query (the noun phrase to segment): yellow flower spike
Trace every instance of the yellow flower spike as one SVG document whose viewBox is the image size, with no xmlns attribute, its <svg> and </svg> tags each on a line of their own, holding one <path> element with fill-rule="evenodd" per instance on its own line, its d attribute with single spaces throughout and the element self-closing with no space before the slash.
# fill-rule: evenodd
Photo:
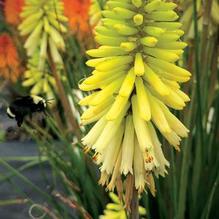
<svg viewBox="0 0 219 219">
<path fill-rule="evenodd" d="M 133 121 L 135 129 L 135 131 L 140 147 L 142 152 L 145 152 L 145 150 L 150 149 L 152 146 L 152 144 L 150 136 L 147 128 L 146 123 L 141 117 L 139 111 L 137 100 L 137 98 L 135 94 L 132 98 L 132 105 L 133 117 Z"/>
<path fill-rule="evenodd" d="M 120 44 L 120 47 L 124 50 L 128 52 L 130 52 L 134 50 L 137 46 L 137 44 L 133 42 L 124 42 Z"/>
<path fill-rule="evenodd" d="M 142 151 L 140 150 L 140 146 L 139 146 L 137 138 L 135 136 L 135 141 L 134 158 L 134 168 L 135 186 L 136 188 L 140 193 L 144 191 L 145 185 L 145 174 L 144 161 Z"/>
<path fill-rule="evenodd" d="M 94 59 L 88 60 L 87 65 L 93 67 L 92 75 L 85 80 L 79 87 L 88 91 L 94 91 L 95 95 L 84 99 L 84 104 L 88 105 L 88 109 L 82 117 L 82 125 L 97 121 L 93 128 L 95 132 L 89 132 L 88 137 L 83 143 L 88 147 L 94 149 L 97 154 L 97 162 L 101 170 L 101 176 L 100 183 L 109 189 L 113 189 L 117 181 L 124 179 L 128 173 L 133 174 L 135 178 L 135 186 L 141 193 L 147 186 L 153 195 L 156 191 L 153 176 L 166 176 L 169 163 L 164 156 L 155 128 L 166 138 L 169 143 L 179 150 L 181 138 L 187 137 L 188 131 L 182 123 L 169 111 L 168 107 L 180 110 L 185 106 L 185 102 L 189 101 L 189 97 L 180 90 L 180 83 L 188 81 L 191 75 L 187 70 L 176 66 L 175 62 L 180 59 L 186 44 L 178 40 L 183 34 L 180 23 L 175 20 L 179 17 L 174 11 L 176 4 L 162 0 L 122 0 L 108 0 L 106 5 L 101 25 L 97 27 L 95 33 L 97 42 L 100 46 L 87 52 Z M 125 216 L 121 213 L 113 214 L 108 208 L 104 213 L 111 218 L 117 217 L 121 219 Z M 114 143 L 122 129 L 122 133 L 117 144 Z M 103 107 L 107 101 L 107 106 Z M 110 208 L 115 208 L 112 204 Z M 123 173 L 125 177 L 121 177 Z"/>
<path fill-rule="evenodd" d="M 121 87 L 119 91 L 119 95 L 125 97 L 129 97 L 131 93 L 133 90 L 136 76 L 135 76 L 133 68 L 131 69 L 130 69 L 124 81 L 123 82 Z"/>
<path fill-rule="evenodd" d="M 102 152 L 109 143 L 113 137 L 114 135 L 118 130 L 118 129 L 120 126 L 124 116 L 126 113 L 130 105 L 131 104 L 127 104 L 123 110 L 122 111 L 117 119 L 112 121 L 108 121 L 108 122 L 101 134 L 96 142 L 93 146 L 93 148 L 97 150 L 98 152 Z"/>
<path fill-rule="evenodd" d="M 169 88 L 169 94 L 165 96 L 163 96 L 159 95 L 152 87 L 151 91 L 153 95 L 163 102 L 168 106 L 174 109 L 178 110 L 182 110 L 185 106 L 185 104 L 182 98 L 178 95 L 176 94 L 178 93 L 174 92 Z"/>
<path fill-rule="evenodd" d="M 114 167 L 114 165 L 118 157 L 120 156 L 122 156 L 118 154 L 122 152 L 118 151 L 120 150 L 120 146 L 122 139 L 122 138 L 124 131 L 124 125 L 123 122 L 118 130 L 118 131 L 113 139 L 110 143 L 109 145 L 104 152 L 105 154 L 105 158 L 101 166 L 101 171 L 103 171 L 107 173 L 108 174 L 112 174 Z M 106 155 L 107 153 L 107 157 Z"/>
<path fill-rule="evenodd" d="M 157 45 L 159 48 L 167 49 L 171 50 L 172 49 L 176 50 L 177 49 L 184 49 L 187 45 L 186 43 L 182 42 L 165 42 L 167 43 L 162 42 L 158 42 Z"/>
<path fill-rule="evenodd" d="M 43 80 L 42 79 L 36 83 L 33 87 L 30 92 L 32 93 L 30 94 L 37 95 L 39 92 L 40 94 L 41 89 L 42 91 L 43 84 Z"/>
<path fill-rule="evenodd" d="M 147 59 L 148 63 L 149 63 L 158 67 L 168 72 L 184 77 L 190 77 L 191 75 L 191 73 L 186 70 L 182 68 L 178 67 L 175 65 L 171 63 L 169 63 L 160 59 L 156 59 L 151 57 L 147 57 Z"/>
<path fill-rule="evenodd" d="M 55 85 L 53 76 L 48 72 L 50 72 L 47 65 L 46 64 L 43 70 L 42 70 L 38 68 L 40 57 L 40 51 L 33 56 L 33 57 L 29 59 L 27 66 L 28 68 L 24 73 L 24 79 L 22 83 L 22 86 L 27 87 L 33 87 L 30 89 L 30 93 L 32 94 L 39 95 L 45 95 L 48 99 L 53 98 L 53 91 L 51 90 L 55 89 Z"/>
<path fill-rule="evenodd" d="M 174 89 L 175 90 L 176 90 L 180 89 L 180 85 L 175 81 L 170 80 L 163 78 L 162 77 L 162 81 L 170 87 Z"/>
<path fill-rule="evenodd" d="M 31 44 L 35 44 L 37 42 L 34 42 L 38 40 L 35 39 L 38 39 L 42 30 L 43 26 L 43 24 L 41 20 L 37 25 L 36 27 L 29 37 L 26 41 L 24 45 L 25 48 L 29 48 Z M 37 43 L 38 46 L 38 41 Z"/>
<path fill-rule="evenodd" d="M 145 71 L 143 58 L 141 53 L 136 53 L 135 58 L 134 71 L 136 75 L 136 76 L 140 76 L 144 75 Z"/>
<path fill-rule="evenodd" d="M 125 97 L 118 95 L 115 100 L 112 106 L 106 116 L 107 120 L 115 120 L 119 115 L 128 103 L 128 97 Z"/>
<path fill-rule="evenodd" d="M 147 4 L 146 5 L 144 8 L 145 12 L 150 13 L 155 10 L 156 10 L 159 5 L 161 4 L 161 0 L 156 0 L 152 1 Z"/>
<path fill-rule="evenodd" d="M 154 89 L 154 90 L 162 96 L 170 95 L 169 94 L 170 92 L 168 88 L 162 81 L 159 77 L 149 66 L 145 64 L 145 73 L 143 77 L 143 79 L 149 83 Z"/>
<path fill-rule="evenodd" d="M 160 175 L 164 177 L 167 172 L 166 167 L 169 167 L 170 165 L 169 163 L 164 156 L 163 152 L 162 151 L 161 144 L 158 138 L 155 130 L 152 124 L 150 123 L 148 123 L 148 127 L 151 135 L 154 148 L 154 153 L 156 156 L 157 161 L 158 159 L 159 166 L 156 168 L 155 173 L 157 176 Z"/>
<path fill-rule="evenodd" d="M 119 56 L 102 62 L 96 66 L 96 70 L 100 71 L 104 71 L 111 70 L 115 68 L 116 68 L 121 65 L 125 65 L 131 63 L 133 59 L 133 57 L 131 56 Z"/>
<path fill-rule="evenodd" d="M 98 36 L 98 34 L 103 35 L 112 36 L 110 37 L 121 36 L 115 31 L 117 30 L 107 28 L 107 27 L 102 26 L 98 26 L 95 28 L 95 32 Z"/>
<path fill-rule="evenodd" d="M 83 139 L 82 137 L 82 142 L 90 147 L 95 143 L 102 131 L 105 126 L 106 126 L 107 122 L 105 118 L 104 117 L 100 119 L 93 127 Z"/>
<path fill-rule="evenodd" d="M 92 106 L 88 109 L 82 114 L 81 119 L 85 119 L 85 120 L 90 118 L 101 112 L 109 106 L 110 106 L 113 101 L 113 98 L 111 97 L 107 99 L 101 103 L 95 106 Z"/>
<path fill-rule="evenodd" d="M 150 172 L 159 166 L 159 164 L 155 156 L 154 151 L 154 144 L 153 146 L 150 150 L 146 150 L 146 151 L 143 155 L 143 157 L 145 162 L 144 164 L 146 172 Z M 149 132 L 149 134 L 151 134 L 148 126 L 149 123 L 147 123 L 147 127 Z"/>
<path fill-rule="evenodd" d="M 163 51 L 174 54 L 177 56 L 179 57 L 177 58 L 181 58 L 182 55 L 184 51 L 180 49 L 177 49 L 173 50 L 175 49 L 169 50 L 165 49 L 164 51 L 162 48 L 162 52 Z"/>
<path fill-rule="evenodd" d="M 184 102 L 189 102 L 190 100 L 189 96 L 180 90 L 177 90 L 175 91 L 178 96 L 181 97 Z"/>
<path fill-rule="evenodd" d="M 166 139 L 169 143 L 171 145 L 178 151 L 180 151 L 180 147 L 179 149 L 181 139 L 180 138 L 173 130 L 171 133 L 162 133 L 162 134 Z"/>
<path fill-rule="evenodd" d="M 54 43 L 53 38 L 49 37 L 49 43 L 51 56 L 55 64 L 60 65 L 64 64 L 63 63 L 62 57 L 61 56 L 56 45 L 55 46 L 55 41 Z"/>
<path fill-rule="evenodd" d="M 153 26 L 158 27 L 165 29 L 169 31 L 173 31 L 178 29 L 182 27 L 182 24 L 179 22 L 155 22 L 154 21 Z"/>
<path fill-rule="evenodd" d="M 188 137 L 188 133 L 189 131 L 180 121 L 180 120 L 175 117 L 168 109 L 164 104 L 160 104 L 160 106 L 162 109 L 169 124 L 172 130 L 174 130 L 176 133 L 177 134 L 181 137 Z"/>
<path fill-rule="evenodd" d="M 111 179 L 107 187 L 108 190 L 109 188 L 109 191 L 113 191 L 115 187 L 115 183 L 119 175 L 119 171 L 121 163 L 121 157 L 122 153 L 121 148 L 120 150 L 115 163 L 114 165 L 115 165 Z"/>
<path fill-rule="evenodd" d="M 113 202 L 106 205 L 106 209 L 104 211 L 104 215 L 102 215 L 98 218 L 101 219 L 127 219 L 127 216 L 126 216 L 124 204 L 120 201 L 117 195 L 115 195 L 112 191 L 111 193 L 110 191 L 109 196 Z M 146 209 L 141 206 L 139 206 L 138 211 L 139 211 L 139 215 L 144 216 L 146 215 Z"/>
<path fill-rule="evenodd" d="M 109 195 L 113 202 L 118 204 L 122 203 L 121 202 L 118 197 L 118 195 L 117 197 L 114 193 L 110 192 Z"/>
<path fill-rule="evenodd" d="M 104 172 L 101 172 L 101 175 L 98 183 L 103 186 L 108 184 L 109 183 L 109 179 L 110 175 L 109 176 L 106 172 L 102 171 Z"/>
<path fill-rule="evenodd" d="M 119 46 L 120 44 L 126 40 L 126 38 L 121 36 L 119 37 L 117 37 L 117 41 L 114 40 L 114 37 L 110 36 L 109 37 L 107 36 L 102 35 L 98 34 L 99 35 L 96 35 L 95 39 L 97 42 L 98 43 L 101 45 L 114 46 Z"/>
<path fill-rule="evenodd" d="M 154 196 L 155 198 L 156 192 L 156 191 L 154 179 L 153 175 L 150 173 L 146 175 L 146 180 L 147 186 L 149 189 L 153 197 Z"/>
<path fill-rule="evenodd" d="M 133 18 L 134 14 L 135 16 L 135 12 L 131 11 L 131 10 L 119 7 L 115 7 L 113 10 L 115 13 L 120 15 L 120 17 L 123 16 L 121 17 L 125 19 L 129 19 Z"/>
<path fill-rule="evenodd" d="M 114 79 L 118 79 L 122 77 L 124 74 L 125 76 L 125 71 L 115 71 L 114 74 L 110 74 L 111 72 L 110 70 L 109 72 L 97 73 L 89 77 L 83 81 L 83 84 L 90 85 L 95 84 L 93 85 L 100 84 L 107 84 L 111 82 L 112 81 L 114 81 Z"/>
<path fill-rule="evenodd" d="M 22 82 L 22 86 L 26 87 L 34 85 L 36 82 L 34 78 L 30 78 Z"/>
<path fill-rule="evenodd" d="M 85 97 L 79 101 L 79 105 L 83 106 L 90 105 L 91 101 L 93 100 L 97 93 L 93 93 Z"/>
<path fill-rule="evenodd" d="M 40 48 L 40 56 L 38 68 L 40 70 L 44 69 L 46 63 L 45 61 L 48 57 L 47 53 L 50 49 L 52 60 L 57 64 L 62 65 L 62 60 L 59 50 L 65 51 L 65 43 L 62 34 L 67 32 L 67 28 L 63 24 L 63 22 L 67 22 L 66 17 L 63 16 L 63 6 L 61 2 L 57 0 L 51 0 L 45 1 L 41 0 L 37 1 L 33 4 L 32 0 L 26 0 L 23 8 L 21 14 L 23 20 L 18 29 L 22 35 L 28 35 L 25 43 L 25 47 L 27 51 L 28 56 L 32 57 Z M 47 49 L 49 46 L 49 50 Z"/>
<path fill-rule="evenodd" d="M 124 209 L 124 207 L 122 206 L 110 203 L 108 204 L 107 205 L 107 209 L 111 210 L 120 211 Z"/>
<path fill-rule="evenodd" d="M 171 73 L 168 72 L 162 69 L 155 66 L 156 65 L 151 65 L 148 63 L 151 69 L 155 72 L 156 72 L 157 75 L 167 80 L 169 80 L 182 83 L 185 82 L 187 82 L 190 78 L 191 77 L 185 76 L 181 76 Z"/>
<path fill-rule="evenodd" d="M 149 102 L 147 93 L 146 92 L 145 87 L 143 83 L 143 80 L 139 77 L 138 77 L 135 82 L 136 87 L 137 99 L 139 111 L 141 118 L 142 118 L 146 121 L 149 121 L 151 118 L 151 111 Z"/>
<path fill-rule="evenodd" d="M 151 47 L 155 47 L 158 41 L 155 37 L 144 37 L 140 39 L 141 44 L 145 45 L 143 46 Z"/>
<path fill-rule="evenodd" d="M 172 52 L 170 52 L 166 50 L 155 48 L 146 48 L 145 47 L 144 52 L 147 54 L 155 57 L 159 59 L 162 59 L 169 62 L 176 62 L 179 58 L 179 56 Z"/>
<path fill-rule="evenodd" d="M 161 34 L 165 33 L 165 29 L 157 27 L 149 26 L 147 26 L 143 28 L 144 32 L 151 36 L 155 37 L 159 37 Z"/>
<path fill-rule="evenodd" d="M 155 11 L 151 13 L 146 16 L 149 20 L 150 19 L 157 21 L 174 21 L 178 19 L 179 17 L 175 12 L 170 10 L 171 11 Z"/>
<path fill-rule="evenodd" d="M 183 36 L 184 35 L 184 31 L 182 30 L 175 30 L 169 33 L 174 33 L 180 36 Z M 168 33 L 168 32 L 167 31 L 167 33 Z"/>
<path fill-rule="evenodd" d="M 124 79 L 124 77 L 122 77 L 122 78 L 113 82 L 104 88 L 98 93 L 97 94 L 93 100 L 92 98 L 91 105 L 96 105 L 103 101 L 110 96 L 113 96 L 113 94 L 118 92 Z"/>
<path fill-rule="evenodd" d="M 117 31 L 118 33 L 122 35 L 131 36 L 137 33 L 138 31 L 139 30 L 133 27 L 130 27 L 126 25 L 122 24 L 116 24 L 113 26 Z"/>
<path fill-rule="evenodd" d="M 138 8 L 142 6 L 143 3 L 142 0 L 132 0 L 132 4 L 136 7 Z"/>
<path fill-rule="evenodd" d="M 85 119 L 81 119 L 81 125 L 87 125 L 95 122 L 102 118 L 108 111 L 110 107 L 111 106 L 106 107 L 105 109 L 101 111 L 97 114 L 96 114 L 89 118 Z"/>
<path fill-rule="evenodd" d="M 171 131 L 171 129 L 168 123 L 164 113 L 161 107 L 160 108 L 160 104 L 159 100 L 158 100 L 148 92 L 149 100 L 151 108 L 152 116 L 152 120 L 153 122 L 162 133 L 170 133 Z"/>
<path fill-rule="evenodd" d="M 135 8 L 128 2 L 122 1 L 118 1 L 110 0 L 107 2 L 107 6 L 111 9 L 118 7 L 123 7 L 124 8 L 131 9 L 131 10 Z"/>
<path fill-rule="evenodd" d="M 47 34 L 45 31 L 43 34 L 42 41 L 40 49 L 40 57 L 44 59 L 46 59 L 47 55 L 47 42 L 48 44 L 47 38 Z"/>
<path fill-rule="evenodd" d="M 103 18 L 102 21 L 105 27 L 108 28 L 113 28 L 111 27 L 117 24 L 120 24 L 127 25 L 127 22 L 122 19 L 115 19 L 107 18 Z"/>
<path fill-rule="evenodd" d="M 34 13 L 27 17 L 25 16 L 26 17 L 23 21 L 19 26 L 19 30 L 25 29 L 23 28 L 31 24 L 37 20 L 38 22 L 43 15 L 43 10 L 39 10 L 37 11 L 35 12 L 37 13 Z"/>
<path fill-rule="evenodd" d="M 142 25 L 144 21 L 144 18 L 142 14 L 138 14 L 134 16 L 133 19 L 134 23 L 138 26 Z"/>
<path fill-rule="evenodd" d="M 91 147 L 100 153 L 102 153 L 114 137 L 115 134 L 119 129 L 121 122 L 120 120 L 116 120 L 114 121 L 108 121 L 104 128 L 98 137 L 96 142 Z"/>
<path fill-rule="evenodd" d="M 98 58 L 90 60 L 89 59 L 86 63 L 87 66 L 91 67 L 95 67 L 102 62 L 106 60 L 108 60 L 112 57 L 105 57 L 107 58 L 103 57 L 105 58 Z"/>
<path fill-rule="evenodd" d="M 119 14 L 118 16 L 115 12 L 108 10 L 104 10 L 103 9 L 102 14 L 104 17 L 108 17 L 112 19 L 118 19 L 119 18 L 120 20 Z"/>
<path fill-rule="evenodd" d="M 122 159 L 120 168 L 120 172 L 126 175 L 130 172 L 132 175 L 133 173 L 133 160 L 135 144 L 134 143 L 134 129 L 133 120 L 131 115 L 130 115 L 126 117 L 125 131 L 124 138 L 122 145 Z"/>
<path fill-rule="evenodd" d="M 100 87 L 99 84 L 89 84 L 81 83 L 83 84 L 79 84 L 78 86 L 81 90 L 86 91 L 90 91 L 96 89 L 98 89 Z"/>
<path fill-rule="evenodd" d="M 174 10 L 177 6 L 175 3 L 171 2 L 161 2 L 161 3 L 157 8 L 157 10 L 165 11 L 168 10 Z"/>
<path fill-rule="evenodd" d="M 44 25 L 44 29 L 46 33 L 49 33 L 50 29 L 50 27 L 49 22 L 47 17 L 44 17 L 43 19 Z"/>
<path fill-rule="evenodd" d="M 142 215 L 146 215 L 146 209 L 140 206 L 139 207 L 139 214 Z"/>
<path fill-rule="evenodd" d="M 100 24 L 100 20 L 102 16 L 101 12 L 101 8 L 99 2 L 95 0 L 91 0 L 89 11 L 89 15 L 90 17 L 89 22 L 92 28 L 93 27 L 98 26 Z"/>
<path fill-rule="evenodd" d="M 89 56 L 96 57 L 103 57 L 112 56 L 119 55 L 123 55 L 127 54 L 127 52 L 123 50 L 123 49 L 119 47 L 106 46 L 102 46 L 97 49 L 88 50 L 87 53 Z"/>
<path fill-rule="evenodd" d="M 161 42 L 169 42 L 176 41 L 180 39 L 180 35 L 179 35 L 175 33 L 171 33 L 165 32 L 165 33 L 158 37 L 158 41 Z"/>
</svg>

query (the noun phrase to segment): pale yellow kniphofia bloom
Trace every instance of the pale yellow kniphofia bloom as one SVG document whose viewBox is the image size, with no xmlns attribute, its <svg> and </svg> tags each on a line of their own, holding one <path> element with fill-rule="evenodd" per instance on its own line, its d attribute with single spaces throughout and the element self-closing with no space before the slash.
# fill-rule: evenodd
<svg viewBox="0 0 219 219">
<path fill-rule="evenodd" d="M 178 16 L 174 11 L 176 4 L 159 0 L 122 0 L 109 0 L 106 4 L 107 9 L 102 12 L 104 17 L 101 22 L 102 24 L 95 29 L 96 34 L 95 38 L 101 47 L 87 51 L 88 56 L 95 57 L 86 63 L 94 69 L 92 75 L 83 81 L 79 86 L 82 91 L 93 91 L 93 93 L 81 100 L 80 105 L 89 107 L 80 118 L 83 125 L 95 123 L 93 127 L 82 140 L 87 149 L 93 149 L 96 153 L 96 161 L 100 165 L 101 175 L 100 183 L 107 186 L 109 190 L 113 190 L 121 175 L 133 175 L 135 179 L 135 187 L 141 193 L 147 187 L 155 194 L 153 175 L 165 176 L 169 163 L 165 158 L 156 132 L 160 132 L 169 143 L 179 150 L 181 138 L 187 137 L 189 131 L 169 109 L 182 110 L 190 99 L 180 88 L 180 84 L 189 80 L 191 76 L 190 72 L 174 64 L 180 59 L 186 44 L 179 39 L 184 33 L 180 28 L 182 24 L 177 21 Z"/>
<path fill-rule="evenodd" d="M 38 69 L 43 70 L 44 68 L 45 62 L 50 55 L 52 59 L 56 66 L 62 68 L 63 61 L 60 52 L 65 50 L 65 44 L 63 34 L 67 32 L 67 29 L 65 24 L 68 20 L 64 15 L 64 6 L 62 1 L 58 0 L 25 0 L 25 3 L 19 16 L 22 18 L 22 23 L 18 27 L 20 35 L 28 37 L 25 42 L 24 47 L 27 51 L 27 55 L 32 58 L 36 52 L 40 49 L 39 58 Z"/>
<path fill-rule="evenodd" d="M 46 65 L 44 66 L 44 70 L 39 70 L 37 66 L 38 66 L 39 61 L 39 57 L 37 51 L 33 57 L 29 59 L 27 67 L 27 69 L 24 73 L 24 78 L 22 84 L 23 87 L 29 87 L 30 89 L 30 94 L 35 95 L 42 95 L 46 97 L 48 99 L 54 98 L 53 90 L 55 89 L 55 85 L 56 83 L 54 78 L 49 71 L 48 66 Z"/>
<path fill-rule="evenodd" d="M 101 219 L 127 219 L 125 208 L 121 201 L 120 202 L 119 197 L 114 194 L 115 193 L 110 192 L 109 195 L 111 199 L 114 202 L 107 204 L 105 209 L 104 211 L 104 215 L 102 215 L 98 218 Z M 146 215 L 146 209 L 141 206 L 139 206 L 139 214 L 140 214 L 142 219 L 144 218 L 142 217 Z"/>
<path fill-rule="evenodd" d="M 90 17 L 89 22 L 92 28 L 93 27 L 94 27 L 100 24 L 101 16 L 102 18 L 101 10 L 101 6 L 99 1 L 97 0 L 91 0 L 91 4 L 89 10 L 89 15 Z"/>
</svg>

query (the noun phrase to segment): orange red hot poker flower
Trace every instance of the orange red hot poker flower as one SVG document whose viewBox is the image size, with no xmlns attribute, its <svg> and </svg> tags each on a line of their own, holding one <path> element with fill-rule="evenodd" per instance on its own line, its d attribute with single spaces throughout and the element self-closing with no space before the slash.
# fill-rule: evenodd
<svg viewBox="0 0 219 219">
<path fill-rule="evenodd" d="M 90 4 L 90 0 L 63 0 L 64 6 L 64 13 L 67 18 L 68 16 L 70 29 L 74 31 L 74 32 L 78 31 L 83 34 L 89 32 L 89 13 L 88 15 Z"/>
<path fill-rule="evenodd" d="M 16 48 L 11 38 L 8 34 L 4 33 L 0 35 L 0 76 L 1 76 L 6 79 L 10 80 L 13 82 L 15 82 L 17 80 L 21 73 L 20 69 L 20 65 L 18 56 Z"/>
<path fill-rule="evenodd" d="M 21 20 L 19 15 L 21 11 L 24 4 L 24 0 L 5 0 L 4 5 L 4 10 L 5 18 L 8 23 L 13 25 L 17 25 L 19 24 Z"/>
</svg>

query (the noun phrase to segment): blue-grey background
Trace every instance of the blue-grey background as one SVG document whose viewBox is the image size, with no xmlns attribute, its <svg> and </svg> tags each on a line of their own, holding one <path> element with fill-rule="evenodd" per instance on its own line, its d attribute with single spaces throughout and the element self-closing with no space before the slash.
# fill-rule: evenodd
<svg viewBox="0 0 219 219">
<path fill-rule="evenodd" d="M 0 158 L 6 159 L 10 157 L 38 156 L 38 152 L 36 144 L 28 139 L 24 140 L 18 138 L 20 130 L 16 127 L 16 123 L 5 115 L 5 109 L 0 109 L 0 124 L 5 131 L 7 131 L 8 136 L 16 139 L 5 142 L 0 142 Z M 40 194 L 35 191 L 31 190 L 31 188 L 20 179 L 17 177 L 13 177 L 11 181 L 15 185 L 12 185 L 8 182 L 0 183 L 0 200 L 6 200 L 20 198 L 25 198 L 25 196 L 17 190 L 19 188 L 28 196 L 32 198 L 37 203 L 43 203 L 43 200 L 41 200 Z M 48 186 L 46 182 L 42 175 L 43 170 L 49 180 L 51 175 L 48 164 L 44 163 L 39 168 L 39 165 L 32 167 L 27 170 L 21 172 L 36 185 L 43 189 L 44 191 L 48 191 Z M 29 219 L 28 211 L 30 207 L 30 204 L 18 204 L 20 205 L 0 206 L 0 219 Z M 0 178 L 9 174 L 9 171 L 4 167 L 0 164 Z M 8 163 L 15 168 L 18 168 L 22 165 L 26 162 L 11 161 Z"/>
</svg>

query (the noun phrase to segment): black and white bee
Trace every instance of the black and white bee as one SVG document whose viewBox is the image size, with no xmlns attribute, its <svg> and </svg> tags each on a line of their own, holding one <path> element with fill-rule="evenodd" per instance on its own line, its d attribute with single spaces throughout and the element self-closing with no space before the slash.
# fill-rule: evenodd
<svg viewBox="0 0 219 219">
<path fill-rule="evenodd" d="M 45 113 L 46 107 L 47 107 L 47 103 L 48 101 L 38 96 L 32 95 L 30 96 L 25 96 L 16 98 L 9 106 L 7 109 L 7 115 L 11 118 L 16 120 L 18 126 L 20 127 L 22 124 L 25 117 L 28 116 L 32 117 L 32 114 L 39 112 L 41 112 Z"/>
</svg>

